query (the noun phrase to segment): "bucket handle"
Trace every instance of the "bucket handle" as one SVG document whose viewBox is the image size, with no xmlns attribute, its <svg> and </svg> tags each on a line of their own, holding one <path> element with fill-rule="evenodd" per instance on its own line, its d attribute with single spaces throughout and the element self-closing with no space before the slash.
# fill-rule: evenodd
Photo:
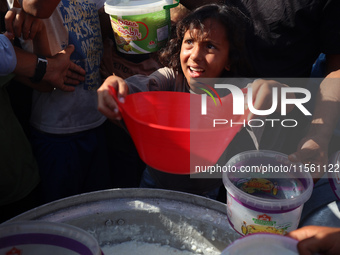
<svg viewBox="0 0 340 255">
<path fill-rule="evenodd" d="M 181 0 L 176 0 L 177 3 L 172 4 L 163 6 L 164 9 L 170 9 L 178 6 L 180 1 Z"/>
</svg>

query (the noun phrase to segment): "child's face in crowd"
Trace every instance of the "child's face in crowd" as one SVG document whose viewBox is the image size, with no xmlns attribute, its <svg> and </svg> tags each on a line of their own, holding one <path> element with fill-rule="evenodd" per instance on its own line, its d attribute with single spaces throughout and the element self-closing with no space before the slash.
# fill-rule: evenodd
<svg viewBox="0 0 340 255">
<path fill-rule="evenodd" d="M 182 70 L 189 84 L 191 78 L 213 78 L 220 77 L 224 69 L 229 70 L 229 65 L 228 61 L 229 57 L 229 44 L 225 29 L 220 23 L 213 19 L 208 19 L 204 21 L 205 28 L 202 35 L 200 29 L 188 30 L 184 36 L 180 54 L 180 59 Z"/>
</svg>

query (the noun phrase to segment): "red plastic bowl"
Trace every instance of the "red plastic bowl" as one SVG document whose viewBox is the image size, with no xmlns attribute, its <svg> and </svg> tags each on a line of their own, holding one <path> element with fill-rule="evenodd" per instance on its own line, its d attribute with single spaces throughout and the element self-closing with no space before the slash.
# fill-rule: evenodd
<svg viewBox="0 0 340 255">
<path fill-rule="evenodd" d="M 232 95 L 222 98 L 222 105 L 215 105 L 213 101 L 207 98 L 207 115 L 201 115 L 201 95 L 179 92 L 151 91 L 153 92 L 141 92 L 129 95 L 125 98 L 125 102 L 121 103 L 117 100 L 123 119 L 134 142 L 141 159 L 148 165 L 161 171 L 177 174 L 189 174 L 194 172 L 196 166 L 209 166 L 214 165 L 237 133 L 243 127 L 242 123 L 231 126 L 230 124 L 213 126 L 213 119 L 224 119 L 235 122 L 243 122 L 246 118 L 248 111 L 243 115 L 232 115 Z M 113 87 L 111 93 L 116 98 Z"/>
</svg>

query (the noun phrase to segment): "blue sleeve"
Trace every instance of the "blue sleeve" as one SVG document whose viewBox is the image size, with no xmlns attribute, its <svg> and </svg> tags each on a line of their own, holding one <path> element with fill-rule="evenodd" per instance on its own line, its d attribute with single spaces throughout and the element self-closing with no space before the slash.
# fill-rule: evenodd
<svg viewBox="0 0 340 255">
<path fill-rule="evenodd" d="M 1 58 L 0 65 L 0 75 L 3 76 L 7 75 L 13 72 L 16 66 L 17 62 L 16 55 L 13 47 L 10 41 L 5 35 L 1 34 L 0 35 L 0 54 Z"/>
</svg>

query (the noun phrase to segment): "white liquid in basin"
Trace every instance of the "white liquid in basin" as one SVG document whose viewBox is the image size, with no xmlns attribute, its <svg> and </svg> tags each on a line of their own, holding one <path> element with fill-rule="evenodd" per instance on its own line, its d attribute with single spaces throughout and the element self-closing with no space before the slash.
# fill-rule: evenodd
<svg viewBox="0 0 340 255">
<path fill-rule="evenodd" d="M 182 255 L 193 255 L 206 253 L 199 249 L 195 253 L 190 251 L 182 250 L 171 247 L 168 245 L 163 245 L 155 243 L 149 243 L 133 241 L 128 241 L 130 242 L 125 242 L 120 244 L 100 247 L 105 255 L 111 255 L 115 254 L 124 255 L 161 255 L 159 254 L 166 255 L 171 255 L 175 254 Z"/>
</svg>

